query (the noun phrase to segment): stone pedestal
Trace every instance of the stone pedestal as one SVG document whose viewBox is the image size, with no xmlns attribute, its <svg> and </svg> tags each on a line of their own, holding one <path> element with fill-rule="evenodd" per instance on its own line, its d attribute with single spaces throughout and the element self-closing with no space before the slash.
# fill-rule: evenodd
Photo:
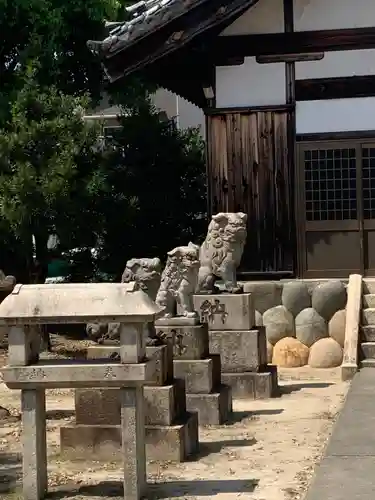
<svg viewBox="0 0 375 500">
<path fill-rule="evenodd" d="M 266 399 L 278 395 L 277 372 L 276 368 L 267 364 L 267 351 L 266 336 L 264 327 L 255 327 L 255 312 L 252 300 L 251 294 L 223 294 L 213 295 L 194 295 L 194 307 L 200 315 L 200 320 L 207 325 L 209 336 L 209 351 L 211 355 L 219 355 L 221 362 L 221 379 L 222 383 L 231 387 L 233 397 L 241 399 Z"/>
<path fill-rule="evenodd" d="M 155 347 L 146 347 L 147 356 L 156 359 L 157 375 L 154 385 L 144 386 L 144 396 L 146 455 L 147 459 L 161 461 L 183 461 L 198 451 L 198 418 L 196 413 L 187 413 L 186 408 L 185 384 L 182 380 L 173 380 L 173 368 L 169 346 L 164 345 Z M 119 389 L 80 389 L 75 391 L 76 424 L 61 428 L 61 450 L 63 455 L 71 459 L 84 459 L 88 457 L 97 460 L 116 460 L 121 458 L 122 435 L 120 426 L 121 416 L 121 398 Z M 120 353 L 116 346 L 106 347 L 88 347 L 87 357 L 91 359 L 101 359 L 115 356 Z"/>
<path fill-rule="evenodd" d="M 186 404 L 188 412 L 198 412 L 199 425 L 220 425 L 227 421 L 232 411 L 232 395 L 229 387 L 221 383 L 221 372 L 220 355 L 209 355 L 209 342 L 207 325 L 199 323 L 197 318 L 193 324 L 192 318 L 174 318 L 158 320 L 155 323 L 156 332 L 159 337 L 164 339 L 173 350 L 173 367 L 175 379 L 183 381 L 186 387 Z"/>
</svg>

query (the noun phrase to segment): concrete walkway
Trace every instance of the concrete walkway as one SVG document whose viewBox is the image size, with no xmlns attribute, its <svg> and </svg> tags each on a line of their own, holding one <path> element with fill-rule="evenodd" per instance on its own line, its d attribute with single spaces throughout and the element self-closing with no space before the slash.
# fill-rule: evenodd
<svg viewBox="0 0 375 500">
<path fill-rule="evenodd" d="M 305 500 L 375 500 L 375 368 L 364 368 L 354 377 L 342 411 L 335 426 L 323 459 L 317 469 L 316 473 Z"/>
</svg>

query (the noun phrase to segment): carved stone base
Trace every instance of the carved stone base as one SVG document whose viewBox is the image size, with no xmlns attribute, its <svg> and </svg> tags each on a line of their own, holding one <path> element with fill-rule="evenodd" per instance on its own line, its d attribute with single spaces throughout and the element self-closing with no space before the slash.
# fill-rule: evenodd
<svg viewBox="0 0 375 500">
<path fill-rule="evenodd" d="M 251 294 L 232 294 L 224 293 L 220 294 L 205 295 L 197 294 L 193 296 L 194 307 L 200 317 L 200 322 L 208 324 L 209 330 L 251 330 L 255 324 L 255 311 L 252 299 Z"/>
<path fill-rule="evenodd" d="M 60 428 L 61 452 L 64 458 L 71 460 L 122 461 L 121 446 L 121 429 L 119 425 L 71 425 Z M 172 425 L 146 426 L 146 456 L 148 460 L 181 462 L 198 452 L 199 447 L 198 434 L 198 418 L 196 413 L 185 414 L 184 419 Z"/>
<path fill-rule="evenodd" d="M 221 379 L 220 356 L 211 356 L 205 359 L 195 360 L 176 359 L 173 361 L 174 375 L 175 379 L 183 379 L 185 383 L 186 393 L 189 394 L 204 394 L 214 392 L 221 384 Z"/>
<path fill-rule="evenodd" d="M 185 383 L 183 379 L 173 380 L 173 360 L 170 345 L 159 346 L 146 348 L 147 357 L 156 359 L 157 380 L 154 385 L 144 386 L 146 434 L 146 452 L 149 460 L 170 460 L 181 461 L 197 451 L 199 445 L 198 438 L 198 419 L 197 414 L 189 414 L 186 410 L 186 398 Z M 121 405 L 119 389 L 108 389 L 94 388 L 75 390 L 76 424 L 61 428 L 61 452 L 71 459 L 116 460 L 121 458 Z M 88 348 L 87 359 L 106 359 L 118 353 L 119 347 L 95 347 Z"/>
<path fill-rule="evenodd" d="M 186 394 L 186 402 L 188 411 L 198 413 L 199 425 L 220 425 L 227 422 L 232 412 L 232 396 L 230 387 L 222 385 L 217 392 L 205 394 Z"/>
<path fill-rule="evenodd" d="M 233 399 L 267 399 L 280 396 L 277 374 L 277 367 L 273 365 L 267 365 L 262 372 L 224 373 L 221 374 L 222 383 L 231 387 Z"/>
<path fill-rule="evenodd" d="M 208 332 L 207 325 L 198 324 L 194 326 L 156 326 L 156 334 L 166 342 L 173 350 L 173 359 L 187 359 L 192 360 L 207 357 L 209 348 L 208 343 Z"/>
<path fill-rule="evenodd" d="M 267 350 L 266 333 L 264 327 L 257 327 L 250 330 L 219 330 L 209 330 L 209 348 L 210 354 L 220 355 L 221 363 L 221 368 L 224 373 L 237 372 L 259 371 L 260 367 L 267 365 Z"/>
</svg>

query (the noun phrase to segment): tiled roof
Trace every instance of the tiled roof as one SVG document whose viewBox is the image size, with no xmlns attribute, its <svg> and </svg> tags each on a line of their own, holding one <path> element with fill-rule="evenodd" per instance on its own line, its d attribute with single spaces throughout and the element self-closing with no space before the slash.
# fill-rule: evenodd
<svg viewBox="0 0 375 500">
<path fill-rule="evenodd" d="M 173 5 L 179 5 L 178 11 L 185 6 L 193 2 L 183 2 L 180 0 L 152 0 L 144 1 L 142 0 L 126 8 L 126 10 L 131 16 L 130 20 L 122 22 L 106 22 L 106 28 L 109 35 L 102 41 L 87 41 L 88 47 L 94 52 L 109 55 L 116 52 L 135 39 L 140 37 L 150 31 L 157 25 L 169 21 L 173 16 L 169 8 Z"/>
</svg>

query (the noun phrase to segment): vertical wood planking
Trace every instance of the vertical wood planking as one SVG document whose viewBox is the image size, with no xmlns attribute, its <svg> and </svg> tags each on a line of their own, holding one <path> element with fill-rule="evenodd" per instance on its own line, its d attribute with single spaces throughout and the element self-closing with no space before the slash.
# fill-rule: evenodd
<svg viewBox="0 0 375 500">
<path fill-rule="evenodd" d="M 210 122 L 209 161 L 213 162 L 209 169 L 210 175 L 209 180 L 212 199 L 217 201 L 212 205 L 213 212 L 224 211 L 243 211 L 248 214 L 248 239 L 244 254 L 242 269 L 254 271 L 290 271 L 294 269 L 291 244 L 293 234 L 292 213 L 290 202 L 290 176 L 287 135 L 288 111 L 252 111 L 238 112 L 209 115 Z"/>
</svg>

